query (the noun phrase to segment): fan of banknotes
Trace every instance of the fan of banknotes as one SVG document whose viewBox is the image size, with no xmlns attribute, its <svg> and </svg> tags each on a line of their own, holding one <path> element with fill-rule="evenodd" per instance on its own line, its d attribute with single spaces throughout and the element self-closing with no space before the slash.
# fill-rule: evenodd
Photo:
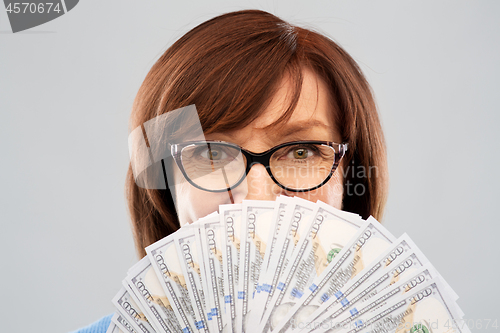
<svg viewBox="0 0 500 333">
<path fill-rule="evenodd" d="M 146 248 L 147 255 L 129 270 L 121 289 L 112 301 L 117 309 L 108 332 L 223 332 L 227 333 L 252 332 L 408 332 L 412 333 L 447 332 L 471 332 L 463 321 L 463 313 L 455 302 L 458 297 L 407 235 L 396 238 L 383 226 L 370 216 L 366 221 L 357 215 L 336 209 L 322 202 L 313 203 L 296 197 L 278 197 L 276 201 L 245 201 L 241 204 L 221 205 L 218 211 L 182 228 Z"/>
</svg>

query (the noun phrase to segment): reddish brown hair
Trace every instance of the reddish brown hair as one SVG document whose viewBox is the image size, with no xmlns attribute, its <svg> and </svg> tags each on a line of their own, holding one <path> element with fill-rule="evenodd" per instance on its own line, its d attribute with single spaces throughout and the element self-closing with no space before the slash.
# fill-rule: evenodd
<svg viewBox="0 0 500 333">
<path fill-rule="evenodd" d="M 130 120 L 131 130 L 158 115 L 195 103 L 204 133 L 219 132 L 243 128 L 257 118 L 270 100 L 277 86 L 287 73 L 292 80 L 294 88 L 290 102 L 283 115 L 277 122 L 286 121 L 294 110 L 300 94 L 302 82 L 302 68 L 306 66 L 314 70 L 327 84 L 338 111 L 331 111 L 343 141 L 350 144 L 343 164 L 346 171 L 343 184 L 363 185 L 364 194 L 344 192 L 343 209 L 360 214 L 365 218 L 371 215 L 378 219 L 382 217 L 387 191 L 387 171 L 384 139 L 371 90 L 363 74 L 352 58 L 338 45 L 328 38 L 314 31 L 293 26 L 271 14 L 256 10 L 246 10 L 221 15 L 203 23 L 188 32 L 171 46 L 154 65 L 146 77 L 136 97 Z M 140 256 L 145 255 L 144 247 L 175 231 L 180 226 L 170 191 L 145 189 L 136 186 L 130 165 L 126 183 L 127 198 L 133 225 L 137 250 Z M 359 177 L 358 170 L 366 170 L 366 175 Z"/>
</svg>

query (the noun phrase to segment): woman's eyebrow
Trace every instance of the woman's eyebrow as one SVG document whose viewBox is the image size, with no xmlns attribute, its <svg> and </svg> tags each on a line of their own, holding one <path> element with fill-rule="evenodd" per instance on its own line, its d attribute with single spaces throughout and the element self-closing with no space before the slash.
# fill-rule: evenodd
<svg viewBox="0 0 500 333">
<path fill-rule="evenodd" d="M 275 123 L 268 129 L 264 128 L 260 128 L 257 130 L 264 130 L 267 134 L 262 138 L 268 140 L 270 144 L 274 144 L 277 142 L 282 142 L 311 139 L 322 140 L 332 140 L 331 136 L 334 130 L 333 128 L 318 120 L 312 120 L 297 121 L 282 123 Z M 230 131 L 223 133 L 213 133 L 205 135 L 207 140 L 213 139 L 231 142 L 236 142 L 234 133 Z M 315 134 L 313 139 L 310 134 Z"/>
<path fill-rule="evenodd" d="M 307 120 L 305 121 L 296 121 L 291 123 L 277 124 L 274 126 L 279 126 L 279 131 L 276 131 L 276 136 L 285 137 L 302 132 L 309 132 L 320 128 L 326 131 L 326 133 L 331 133 L 334 129 L 331 127 L 318 120 Z"/>
</svg>

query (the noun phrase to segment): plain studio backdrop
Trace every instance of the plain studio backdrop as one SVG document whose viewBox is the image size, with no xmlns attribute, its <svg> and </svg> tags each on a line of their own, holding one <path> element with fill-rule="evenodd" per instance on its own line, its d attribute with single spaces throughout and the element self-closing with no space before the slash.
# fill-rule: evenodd
<svg viewBox="0 0 500 333">
<path fill-rule="evenodd" d="M 374 90 L 387 140 L 390 178 L 390 191 L 384 223 L 397 237 L 407 231 L 460 296 L 459 302 L 474 331 L 500 331 L 485 327 L 488 319 L 499 319 L 499 219 L 496 210 L 499 204 L 500 78 L 500 2 L 495 0 L 445 1 L 206 1 L 127 0 L 81 1 L 73 10 L 55 20 L 21 33 L 12 34 L 4 7 L 0 7 L 0 143 L 1 161 L 0 240 L 1 252 L 0 301 L 1 332 L 66 332 L 88 324 L 114 311 L 111 301 L 128 269 L 137 261 L 124 194 L 124 184 L 128 161 L 128 119 L 135 94 L 149 69 L 168 46 L 194 26 L 221 13 L 250 8 L 267 10 L 295 24 L 314 28 L 331 37 L 346 49 L 360 65 Z"/>
</svg>

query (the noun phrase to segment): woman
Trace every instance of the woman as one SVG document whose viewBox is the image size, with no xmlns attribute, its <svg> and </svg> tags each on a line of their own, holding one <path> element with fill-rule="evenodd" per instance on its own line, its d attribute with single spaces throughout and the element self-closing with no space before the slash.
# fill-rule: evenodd
<svg viewBox="0 0 500 333">
<path fill-rule="evenodd" d="M 223 187 L 213 183 L 205 184 L 190 171 L 200 165 L 180 158 L 186 148 L 172 134 L 173 159 L 164 159 L 148 168 L 149 175 L 169 174 L 162 186 L 148 186 L 132 161 L 127 176 L 127 195 L 137 250 L 140 257 L 145 255 L 145 247 L 175 231 L 181 226 L 214 211 L 221 204 L 250 199 L 274 200 L 278 195 L 296 195 L 313 201 L 322 200 L 340 209 L 357 213 L 366 218 L 370 215 L 381 220 L 387 193 L 387 172 L 384 140 L 371 90 L 358 66 L 348 54 L 330 39 L 313 31 L 293 26 L 271 14 L 255 10 L 245 10 L 219 16 L 197 26 L 174 43 L 154 65 L 142 84 L 135 101 L 130 121 L 131 129 L 140 129 L 145 135 L 145 147 L 154 147 L 155 135 L 148 135 L 147 124 L 173 110 L 182 115 L 182 108 L 195 105 L 205 141 L 211 142 L 205 150 L 192 150 L 189 156 L 217 160 L 230 149 L 247 157 L 242 163 L 243 174 L 233 179 L 225 178 Z M 280 175 L 274 163 L 285 159 L 298 165 L 306 159 L 318 156 L 318 149 L 330 149 L 336 155 L 326 173 L 308 173 L 301 178 Z M 176 115 L 165 121 L 165 132 L 172 133 L 186 128 Z M 260 153 L 269 151 L 267 160 L 259 159 Z M 110 323 L 108 317 L 99 324 Z M 215 141 L 224 141 L 218 146 Z"/>
</svg>

